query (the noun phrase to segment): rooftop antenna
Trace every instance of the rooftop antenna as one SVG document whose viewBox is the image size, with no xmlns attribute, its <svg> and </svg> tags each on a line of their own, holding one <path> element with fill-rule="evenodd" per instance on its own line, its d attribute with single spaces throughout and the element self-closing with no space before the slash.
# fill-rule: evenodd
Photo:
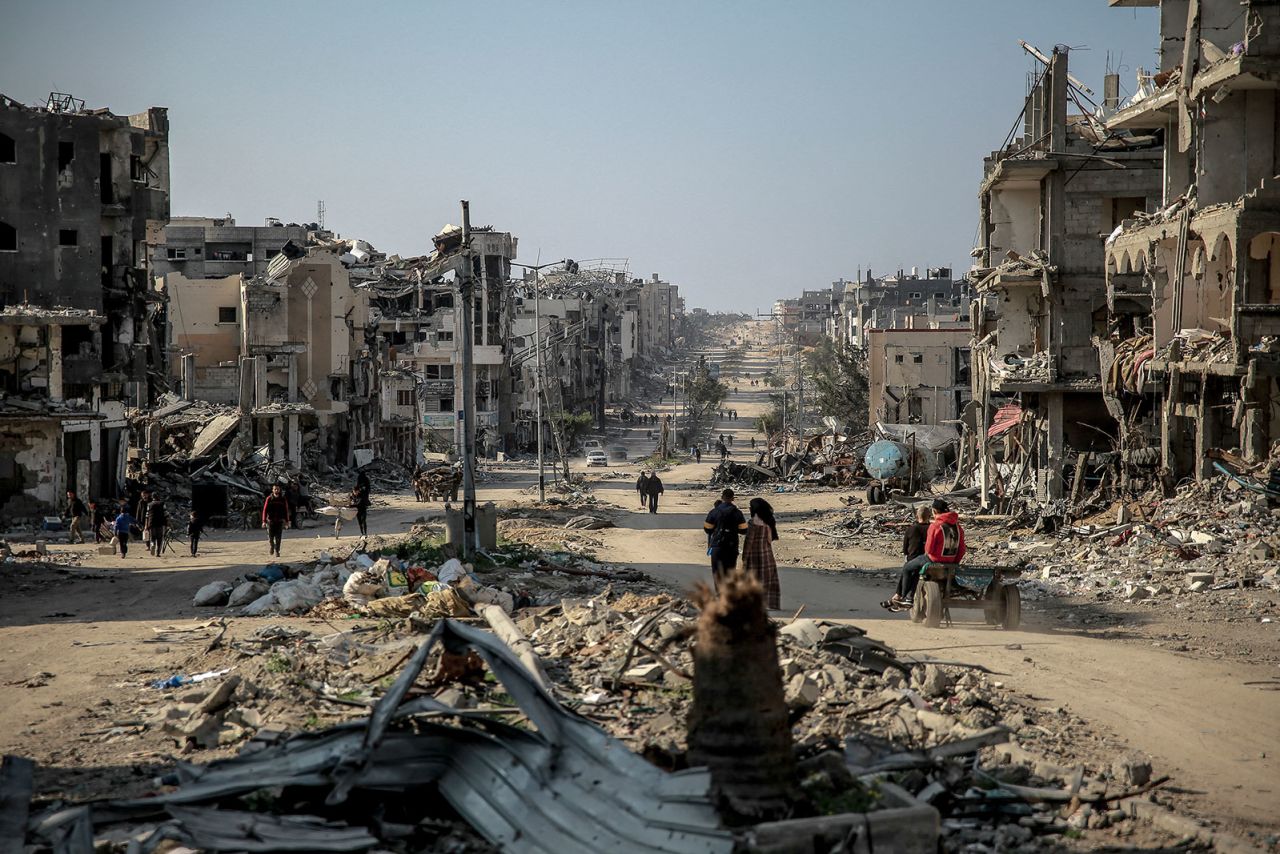
<svg viewBox="0 0 1280 854">
<path fill-rule="evenodd" d="M 325 220 L 326 208 L 324 200 L 318 200 L 317 205 L 317 220 L 318 228 L 321 232 L 325 230 Z"/>
</svg>

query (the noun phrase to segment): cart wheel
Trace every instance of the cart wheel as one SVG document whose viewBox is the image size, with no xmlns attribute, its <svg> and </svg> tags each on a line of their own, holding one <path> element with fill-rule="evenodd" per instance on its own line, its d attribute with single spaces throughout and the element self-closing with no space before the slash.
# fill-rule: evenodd
<svg viewBox="0 0 1280 854">
<path fill-rule="evenodd" d="M 1004 602 L 1003 629 L 1008 630 L 1014 630 L 1019 627 L 1021 618 L 1020 591 L 1016 586 L 1010 585 L 1005 587 L 1003 596 Z"/>
<path fill-rule="evenodd" d="M 884 503 L 884 490 L 882 486 L 878 485 L 874 485 L 869 487 L 866 493 L 866 500 L 869 505 L 879 505 Z"/>
<path fill-rule="evenodd" d="M 926 627 L 935 628 L 940 626 L 942 621 L 943 599 L 941 586 L 937 581 L 922 581 L 917 595 L 924 595 L 924 623 Z"/>
<path fill-rule="evenodd" d="M 925 611 L 924 592 L 922 586 L 918 586 L 917 590 L 913 598 L 909 614 L 911 621 L 917 623 L 923 622 L 925 618 Z"/>
<path fill-rule="evenodd" d="M 985 620 L 988 625 L 1001 625 L 1004 619 L 1005 607 L 1004 586 L 996 581 L 989 590 L 989 606 L 984 610 Z"/>
</svg>

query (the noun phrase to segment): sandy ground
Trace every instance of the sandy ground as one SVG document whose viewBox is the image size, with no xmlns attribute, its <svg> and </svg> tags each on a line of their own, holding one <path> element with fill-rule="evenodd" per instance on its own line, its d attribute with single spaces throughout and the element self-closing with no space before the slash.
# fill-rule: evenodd
<svg viewBox="0 0 1280 854">
<path fill-rule="evenodd" d="M 1023 628 L 1012 633 L 962 619 L 952 628 L 929 630 L 877 607 L 892 590 L 886 572 L 899 564 L 891 555 L 850 549 L 833 552 L 814 539 L 802 539 L 787 514 L 840 507 L 838 492 L 768 493 L 780 519 L 779 559 L 784 611 L 852 621 L 902 652 L 979 663 L 1001 673 L 1006 684 L 1050 708 L 1063 707 L 1092 722 L 1118 745 L 1152 755 L 1157 773 L 1171 773 L 1185 807 L 1238 833 L 1250 830 L 1276 832 L 1275 804 L 1280 801 L 1280 693 L 1256 690 L 1244 683 L 1275 678 L 1277 667 L 1155 647 L 1146 638 L 1100 637 L 1061 625 L 1062 619 L 1027 604 Z M 191 606 L 192 592 L 208 581 L 233 578 L 268 562 L 265 532 L 213 532 L 198 558 L 172 554 L 156 559 L 139 550 L 126 560 L 94 553 L 93 547 L 53 546 L 84 555 L 80 566 L 35 572 L 6 564 L 6 588 L 0 602 L 0 751 L 22 753 L 68 769 L 107 764 L 143 766 L 168 760 L 160 755 L 113 754 L 108 729 L 123 722 L 112 713 L 146 681 L 168 674 L 191 652 L 166 642 L 154 628 L 222 613 Z M 600 558 L 641 569 L 684 589 L 710 578 L 701 523 L 716 493 L 705 485 L 712 466 L 707 454 L 702 465 L 682 464 L 663 474 L 667 490 L 657 515 L 640 511 L 634 490 L 635 464 L 589 472 L 598 499 L 624 509 L 618 528 L 597 532 L 606 543 Z M 439 511 L 405 496 L 383 496 L 369 516 L 373 538 L 401 535 L 415 519 Z M 726 407 L 738 408 L 741 417 L 716 429 L 735 436 L 735 456 L 747 457 L 752 417 L 766 406 L 767 391 L 740 380 Z M 524 489 L 537 481 L 533 468 L 508 466 L 479 489 L 480 500 L 529 502 Z M 282 560 L 304 560 L 335 544 L 330 528 L 317 528 L 286 535 Z M 653 450 L 640 427 L 619 436 L 634 457 Z M 1254 625 L 1267 635 L 1252 640 L 1275 660 L 1276 625 Z M 754 377 L 768 366 L 763 350 L 753 350 L 745 367 Z M 1149 615 L 1147 629 L 1159 634 L 1161 619 L 1176 627 L 1176 615 Z M 233 633 L 249 632 L 268 620 L 235 619 Z M 757 323 L 751 334 L 762 342 L 773 329 Z M 356 538 L 343 536 L 340 547 L 352 546 Z M 828 571 L 838 559 L 847 571 Z M 670 411 L 669 399 L 653 410 Z"/>
</svg>

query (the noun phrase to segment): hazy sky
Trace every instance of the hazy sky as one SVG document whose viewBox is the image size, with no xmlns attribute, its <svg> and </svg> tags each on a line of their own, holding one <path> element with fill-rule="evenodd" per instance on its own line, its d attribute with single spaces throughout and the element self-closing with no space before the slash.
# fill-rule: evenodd
<svg viewBox="0 0 1280 854">
<path fill-rule="evenodd" d="M 1108 58 L 1131 93 L 1136 65 L 1155 66 L 1156 10 L 1108 8 L 1106 0 L 886 0 L 790 2 L 672 0 L 549 2 L 201 2 L 86 2 L 11 0 L 0 33 L 0 92 L 30 104 L 57 89 L 119 113 L 170 108 L 173 215 L 234 215 L 240 224 L 314 220 L 317 199 L 325 199 L 329 227 L 401 255 L 422 253 L 441 224 L 458 221 L 457 199 L 471 199 L 474 224 L 492 224 L 519 237 L 521 260 L 626 258 L 637 277 L 657 272 L 680 284 L 690 306 L 750 311 L 869 266 L 878 272 L 919 265 L 967 267 L 975 233 L 982 156 L 1002 143 L 1021 106 L 1032 61 L 1016 43 L 1020 37 L 1048 52 L 1055 43 L 1072 46 L 1071 71 L 1099 93 Z"/>
</svg>

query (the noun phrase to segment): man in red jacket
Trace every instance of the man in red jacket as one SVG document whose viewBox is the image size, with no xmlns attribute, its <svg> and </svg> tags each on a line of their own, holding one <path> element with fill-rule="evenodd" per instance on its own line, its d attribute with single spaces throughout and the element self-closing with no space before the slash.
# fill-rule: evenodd
<svg viewBox="0 0 1280 854">
<path fill-rule="evenodd" d="M 942 499 L 935 499 L 932 505 L 933 515 L 925 540 L 925 553 L 907 562 L 903 568 L 899 588 L 903 593 L 897 593 L 883 605 L 891 610 L 902 610 L 911 606 L 921 569 L 929 563 L 959 564 L 966 551 L 963 528 L 959 524 L 958 514 L 950 509 L 948 504 Z"/>
<path fill-rule="evenodd" d="M 272 486 L 271 493 L 265 498 L 262 514 L 262 526 L 268 528 L 270 553 L 274 556 L 279 557 L 280 553 L 283 528 L 292 520 L 292 511 L 287 498 L 283 493 L 281 484 L 277 483 Z"/>
</svg>

